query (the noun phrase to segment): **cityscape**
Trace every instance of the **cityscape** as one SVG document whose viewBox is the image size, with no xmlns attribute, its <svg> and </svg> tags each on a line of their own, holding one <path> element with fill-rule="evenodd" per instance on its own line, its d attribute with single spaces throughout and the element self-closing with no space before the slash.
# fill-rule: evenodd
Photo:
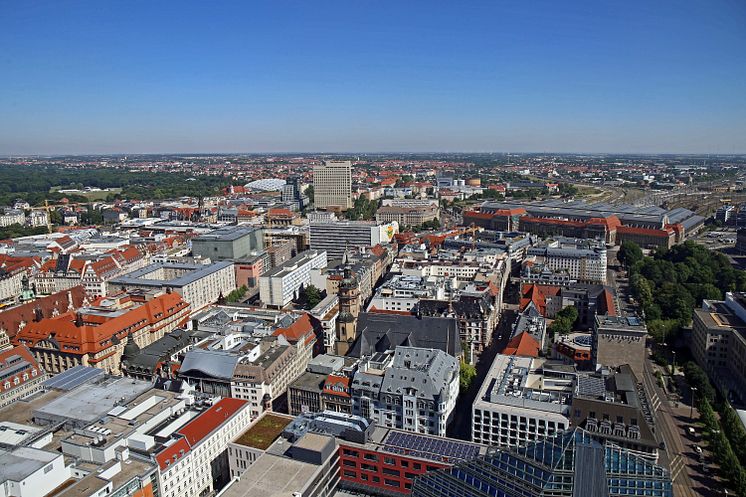
<svg viewBox="0 0 746 497">
<path fill-rule="evenodd" d="M 331 3 L 320 5 L 75 2 L 0 5 L 7 21 L 0 40 L 6 54 L 0 62 L 0 209 L 0 497 L 746 497 L 746 91 L 746 6 L 730 2 L 647 5 L 540 4 L 534 9 L 494 1 L 463 5 Z M 661 83 L 676 72 L 678 83 Z"/>
</svg>

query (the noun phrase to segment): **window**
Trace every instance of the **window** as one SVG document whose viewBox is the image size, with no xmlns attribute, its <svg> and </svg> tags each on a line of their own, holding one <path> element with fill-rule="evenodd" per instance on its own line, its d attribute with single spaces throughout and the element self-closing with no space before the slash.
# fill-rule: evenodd
<svg viewBox="0 0 746 497">
<path fill-rule="evenodd" d="M 396 461 L 394 458 L 390 457 L 384 457 L 384 463 L 390 465 L 396 465 Z"/>
<path fill-rule="evenodd" d="M 356 472 L 348 470 L 344 470 L 344 476 L 346 477 L 353 478 L 357 478 L 357 476 Z"/>
<path fill-rule="evenodd" d="M 364 458 L 368 460 L 377 462 L 378 460 L 377 456 L 375 454 L 367 453 L 364 456 Z"/>
</svg>

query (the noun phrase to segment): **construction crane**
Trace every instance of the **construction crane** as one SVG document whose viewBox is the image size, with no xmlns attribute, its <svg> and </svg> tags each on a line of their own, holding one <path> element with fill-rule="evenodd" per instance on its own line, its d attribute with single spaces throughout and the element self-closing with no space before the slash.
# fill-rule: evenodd
<svg viewBox="0 0 746 497">
<path fill-rule="evenodd" d="M 50 218 L 51 218 L 49 208 L 48 200 L 46 198 L 44 202 L 45 204 L 46 222 L 48 233 L 49 234 L 53 233 L 52 232 L 52 228 Z"/>
</svg>

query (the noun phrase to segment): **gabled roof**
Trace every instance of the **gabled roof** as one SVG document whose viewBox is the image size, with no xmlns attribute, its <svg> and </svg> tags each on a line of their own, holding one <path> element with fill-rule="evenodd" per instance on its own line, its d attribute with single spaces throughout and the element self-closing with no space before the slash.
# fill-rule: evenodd
<svg viewBox="0 0 746 497">
<path fill-rule="evenodd" d="M 0 312 L 0 329 L 5 330 L 9 337 L 13 339 L 21 327 L 21 323 L 30 323 L 35 320 L 37 309 L 43 317 L 51 317 L 55 312 L 60 313 L 64 313 L 72 309 L 76 309 L 82 306 L 86 303 L 86 295 L 84 286 L 77 286 L 67 290 L 43 297 L 19 306 Z"/>
<path fill-rule="evenodd" d="M 539 354 L 539 342 L 527 332 L 524 331 L 512 338 L 501 353 L 505 355 L 513 355 L 537 358 Z"/>
<path fill-rule="evenodd" d="M 174 292 L 158 296 L 140 306 L 120 312 L 110 314 L 92 309 L 82 309 L 77 312 L 71 311 L 37 322 L 31 322 L 16 335 L 13 343 L 25 343 L 32 348 L 42 341 L 51 340 L 58 345 L 63 352 L 78 355 L 98 352 L 112 346 L 108 341 L 124 340 L 129 331 L 136 331 L 148 326 L 156 325 L 160 322 L 168 319 L 188 308 L 189 304 L 184 301 L 179 294 Z"/>
<path fill-rule="evenodd" d="M 357 338 L 347 355 L 353 357 L 359 357 L 372 354 L 385 335 L 390 347 L 406 344 L 417 347 L 442 350 L 452 356 L 459 356 L 462 351 L 456 319 L 451 318 L 429 317 L 418 317 L 411 315 L 385 314 L 361 312 L 358 318 L 357 327 Z"/>
<path fill-rule="evenodd" d="M 291 343 L 295 343 L 304 338 L 308 344 L 315 339 L 313 327 L 309 315 L 304 313 L 289 326 L 284 328 L 279 328 L 274 331 L 272 335 L 279 336 L 283 336 Z"/>
</svg>

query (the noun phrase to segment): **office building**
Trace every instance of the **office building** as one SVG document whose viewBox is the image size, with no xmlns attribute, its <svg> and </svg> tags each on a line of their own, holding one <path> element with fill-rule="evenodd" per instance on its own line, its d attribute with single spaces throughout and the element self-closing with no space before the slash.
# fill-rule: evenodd
<svg viewBox="0 0 746 497">
<path fill-rule="evenodd" d="M 156 289 L 165 290 L 170 289 L 181 295 L 184 300 L 190 304 L 193 311 L 197 311 L 217 302 L 220 296 L 226 296 L 232 291 L 236 289 L 236 276 L 232 261 L 222 261 L 209 264 L 201 264 L 174 262 L 153 263 L 142 268 L 110 280 L 107 285 L 108 293 L 115 293 L 121 290 L 152 290 Z"/>
<path fill-rule="evenodd" d="M 232 260 L 239 260 L 261 252 L 264 250 L 262 230 L 254 228 L 230 226 L 218 229 L 191 239 L 192 253 L 196 256 L 207 258 L 213 261 Z"/>
<path fill-rule="evenodd" d="M 439 209 L 436 205 L 428 204 L 420 206 L 383 206 L 378 209 L 376 213 L 376 221 L 385 223 L 396 221 L 399 225 L 414 226 L 419 226 L 426 222 L 430 222 L 439 218 Z"/>
<path fill-rule="evenodd" d="M 589 433 L 578 427 L 543 440 L 533 440 L 516 448 L 504 449 L 457 464 L 450 468 L 434 471 L 415 479 L 412 492 L 412 497 L 451 497 L 457 495 L 477 497 L 576 497 L 580 496 L 597 497 L 619 497 L 633 495 L 644 495 L 654 497 L 673 497 L 671 478 L 667 470 L 609 442 L 600 443 Z"/>
<path fill-rule="evenodd" d="M 279 314 L 271 310 L 265 318 L 260 310 L 256 315 L 251 313 L 236 320 L 218 318 L 225 314 L 222 310 L 199 324 L 199 332 L 210 332 L 215 329 L 217 334 L 186 352 L 176 376 L 205 394 L 247 400 L 250 404 L 250 414 L 253 419 L 272 407 L 272 401 L 283 395 L 291 383 L 304 373 L 312 356 L 317 338 L 308 314 Z"/>
<path fill-rule="evenodd" d="M 585 240 L 558 238 L 527 249 L 527 257 L 533 257 L 536 264 L 541 264 L 555 273 L 565 274 L 571 279 L 581 282 L 586 282 L 606 284 L 607 278 L 607 250 L 604 243 Z"/>
<path fill-rule="evenodd" d="M 694 309 L 691 348 L 695 360 L 706 372 L 711 380 L 721 392 L 728 392 L 740 400 L 746 399 L 746 294 L 742 293 L 728 292 L 724 301 L 704 300 L 700 309 Z"/>
<path fill-rule="evenodd" d="M 299 296 L 301 288 L 309 286 L 311 282 L 311 273 L 313 269 L 325 268 L 327 264 L 327 252 L 318 250 L 310 250 L 301 253 L 283 264 L 260 276 L 259 281 L 260 299 L 266 305 L 279 308 L 284 307 Z"/>
<path fill-rule="evenodd" d="M 314 204 L 316 208 L 327 210 L 346 210 L 352 208 L 352 197 L 351 193 L 352 177 L 352 165 L 350 161 L 324 161 L 323 164 L 314 165 L 313 170 Z"/>
<path fill-rule="evenodd" d="M 644 362 L 646 358 L 646 349 L 647 329 L 644 322 L 640 318 L 632 316 L 624 317 L 605 315 L 596 315 L 592 346 L 592 359 L 597 369 L 602 366 L 615 368 L 624 365 L 629 365 L 637 378 L 642 378 L 644 374 Z"/>
<path fill-rule="evenodd" d="M 657 462 L 660 448 L 659 433 L 656 437 L 654 410 L 656 406 L 649 399 L 641 381 L 634 374 L 628 364 L 618 368 L 608 370 L 602 373 L 579 374 L 572 401 L 570 419 L 571 425 L 585 429 L 598 441 L 612 443 L 653 462 Z"/>
<path fill-rule="evenodd" d="M 309 497 L 332 497 L 336 492 L 340 479 L 338 438 L 333 435 L 311 427 L 308 422 L 297 423 L 291 418 L 274 414 L 266 414 L 230 443 L 228 455 L 233 481 L 229 487 L 222 493 L 220 497 L 253 497 L 280 496 Z"/>
<path fill-rule="evenodd" d="M 459 392 L 459 361 L 441 350 L 399 346 L 385 352 L 380 352 L 362 359 L 351 381 L 352 413 L 373 420 L 377 425 L 398 428 L 408 431 L 445 436 L 447 426 Z"/>
<path fill-rule="evenodd" d="M 167 333 L 185 324 L 189 318 L 190 306 L 177 293 L 151 294 L 123 293 L 103 299 L 94 306 L 85 307 L 29 323 L 14 337 L 13 344 L 27 346 L 44 370 L 54 375 L 78 365 L 97 367 L 108 372 L 119 373 L 121 357 L 127 343 L 131 340 L 141 348 L 149 345 Z"/>
<path fill-rule="evenodd" d="M 472 441 L 499 447 L 517 447 L 536 439 L 551 436 L 564 430 L 570 426 L 569 416 L 574 383 L 574 369 L 537 358 L 498 354 L 489 371 L 472 406 Z"/>
<path fill-rule="evenodd" d="M 356 251 L 362 248 L 369 248 L 379 244 L 388 244 L 392 242 L 394 235 L 399 232 L 399 224 L 394 221 L 386 223 L 379 223 L 371 221 L 340 221 L 336 222 L 310 223 L 310 246 L 312 250 L 326 251 L 330 259 L 341 259 L 345 250 Z"/>
</svg>

